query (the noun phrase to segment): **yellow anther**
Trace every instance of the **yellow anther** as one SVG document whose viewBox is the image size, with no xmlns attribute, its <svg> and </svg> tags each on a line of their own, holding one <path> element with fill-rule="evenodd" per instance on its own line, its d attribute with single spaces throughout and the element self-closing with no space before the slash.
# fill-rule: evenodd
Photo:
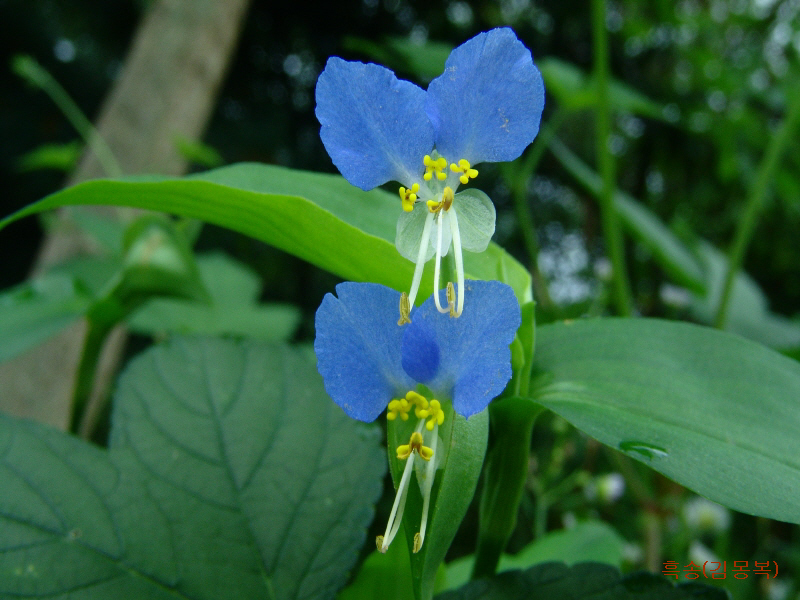
<svg viewBox="0 0 800 600">
<path fill-rule="evenodd" d="M 420 412 L 428 408 L 428 400 L 419 394 L 413 391 L 409 391 L 406 395 L 406 400 L 411 404 L 416 406 L 415 410 L 415 414 L 417 418 L 421 418 Z"/>
<path fill-rule="evenodd" d="M 429 420 L 426 424 L 427 431 L 432 431 L 434 427 L 434 424 L 442 425 L 445 417 L 439 401 L 435 399 L 431 400 L 428 408 L 424 410 L 418 410 L 414 412 L 418 418 L 429 418 Z"/>
<path fill-rule="evenodd" d="M 409 297 L 407 293 L 403 292 L 400 297 L 399 306 L 400 318 L 397 323 L 399 327 L 400 326 L 411 323 L 410 317 L 409 317 L 411 310 Z"/>
<path fill-rule="evenodd" d="M 412 552 L 416 554 L 417 553 L 418 553 L 421 548 L 422 543 L 422 539 L 420 533 L 416 533 L 414 537 L 413 548 Z"/>
<path fill-rule="evenodd" d="M 398 414 L 403 421 L 408 420 L 410 411 L 413 405 L 403 398 L 404 399 L 397 399 L 390 401 L 388 405 L 387 420 L 392 421 L 396 419 Z"/>
<path fill-rule="evenodd" d="M 464 159 L 460 159 L 458 164 L 452 163 L 450 166 L 451 171 L 455 173 L 461 173 L 459 179 L 462 184 L 467 184 L 470 179 L 475 179 L 478 175 L 478 171 L 471 167 L 470 163 Z"/>
<path fill-rule="evenodd" d="M 382 553 L 385 554 L 387 549 L 383 547 L 384 537 L 383 535 L 380 535 L 376 536 L 376 542 L 377 550 Z"/>
<path fill-rule="evenodd" d="M 450 208 L 454 199 L 454 193 L 451 187 L 446 186 L 442 192 L 442 196 L 440 200 L 428 200 L 427 204 L 430 213 L 436 213 L 443 209 L 446 213 Z"/>
<path fill-rule="evenodd" d="M 455 318 L 461 315 L 456 312 L 456 294 L 454 285 L 452 282 L 448 282 L 446 290 L 446 295 L 450 311 L 449 313 L 451 318 Z"/>
<path fill-rule="evenodd" d="M 430 181 L 435 173 L 437 178 L 441 181 L 444 181 L 447 177 L 445 170 L 447 166 L 447 161 L 442 156 L 435 160 L 428 155 L 425 155 L 423 161 L 426 171 L 423 177 L 425 181 Z"/>
<path fill-rule="evenodd" d="M 419 183 L 415 183 L 408 189 L 401 187 L 399 189 L 399 193 L 402 203 L 403 210 L 406 212 L 412 212 L 414 204 L 417 200 L 420 187 Z"/>
<path fill-rule="evenodd" d="M 410 456 L 412 452 L 416 452 L 422 458 L 428 462 L 433 455 L 433 450 L 430 448 L 423 445 L 423 438 L 421 433 L 415 431 L 412 433 L 409 444 L 401 445 L 397 447 L 397 459 L 404 460 Z"/>
</svg>

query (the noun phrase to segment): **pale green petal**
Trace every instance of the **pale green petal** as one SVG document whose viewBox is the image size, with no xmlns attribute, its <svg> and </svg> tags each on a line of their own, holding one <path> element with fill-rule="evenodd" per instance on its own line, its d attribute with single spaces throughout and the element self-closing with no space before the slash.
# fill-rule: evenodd
<svg viewBox="0 0 800 600">
<path fill-rule="evenodd" d="M 477 189 L 469 189 L 456 194 L 453 206 L 457 210 L 459 230 L 461 238 L 462 249 L 472 252 L 482 252 L 486 250 L 495 230 L 496 212 L 493 204 L 485 193 Z"/>
<path fill-rule="evenodd" d="M 418 202 L 411 213 L 402 212 L 397 223 L 395 244 L 398 251 L 404 258 L 416 263 L 425 222 L 429 212 L 424 202 Z M 445 213 L 442 225 L 442 255 L 446 255 L 451 244 L 452 236 L 449 223 L 449 217 Z M 425 257 L 426 262 L 434 256 L 436 247 L 438 233 L 435 219 L 431 228 L 429 245 Z"/>
</svg>

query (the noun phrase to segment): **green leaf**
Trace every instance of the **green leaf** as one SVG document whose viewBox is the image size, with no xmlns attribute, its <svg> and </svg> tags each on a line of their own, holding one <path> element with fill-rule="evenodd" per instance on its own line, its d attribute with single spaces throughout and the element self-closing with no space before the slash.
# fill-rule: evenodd
<svg viewBox="0 0 800 600">
<path fill-rule="evenodd" d="M 355 561 L 372 517 L 372 505 L 381 492 L 384 461 L 376 428 L 351 421 L 329 400 L 312 363 L 287 347 L 190 337 L 152 348 L 133 360 L 118 383 L 108 452 L 37 424 L 0 416 L 0 583 L 0 597 L 140 598 L 165 599 L 332 598 Z"/>
<path fill-rule="evenodd" d="M 0 361 L 8 360 L 33 347 L 59 332 L 85 313 L 91 302 L 91 296 L 69 275 L 53 273 L 42 276 L 0 293 Z"/>
<path fill-rule="evenodd" d="M 705 278 L 701 265 L 695 257 L 675 235 L 651 212 L 645 206 L 622 191 L 616 190 L 613 197 L 615 207 L 622 222 L 633 237 L 651 252 L 654 258 L 675 281 L 693 290 L 701 293 L 705 292 Z M 602 191 L 602 178 L 558 140 L 553 138 L 550 145 L 550 150 L 563 166 L 589 193 L 598 198 Z"/>
<path fill-rule="evenodd" d="M 574 527 L 560 531 L 551 532 L 527 545 L 516 554 L 505 554 L 500 557 L 497 571 L 502 572 L 518 569 L 526 569 L 545 561 L 557 561 L 571 565 L 582 562 L 600 562 L 617 567 L 621 565 L 624 540 L 611 526 L 601 521 L 587 521 L 577 523 Z M 446 571 L 446 590 L 455 589 L 469 582 L 475 558 L 473 554 L 448 563 Z"/>
<path fill-rule="evenodd" d="M 788 350 L 800 348 L 800 325 L 783 316 L 769 311 L 767 298 L 759 286 L 749 275 L 741 271 L 735 277 L 725 329 L 779 350 Z M 690 307 L 693 316 L 702 322 L 709 324 L 713 323 L 720 300 L 729 263 L 725 255 L 708 242 L 702 242 L 697 250 L 706 267 L 707 295 L 693 295 Z"/>
<path fill-rule="evenodd" d="M 486 457 L 482 492 L 479 509 L 479 528 L 474 572 L 475 577 L 488 576 L 494 573 L 501 555 L 516 526 L 517 513 L 527 479 L 532 429 L 541 408 L 522 398 L 508 397 L 493 402 L 489 407 L 492 431 L 492 444 Z"/>
<path fill-rule="evenodd" d="M 594 81 L 575 64 L 550 56 L 536 61 L 542 75 L 547 93 L 557 99 L 559 104 L 570 110 L 580 110 L 592 108 L 598 103 L 598 97 Z M 609 91 L 609 100 L 613 110 L 635 114 L 661 120 L 664 119 L 663 106 L 621 81 L 611 80 Z"/>
<path fill-rule="evenodd" d="M 348 280 L 378 282 L 398 290 L 408 290 L 413 273 L 413 263 L 399 256 L 394 246 L 397 219 L 402 211 L 397 195 L 378 189 L 363 193 L 338 176 L 306 172 L 258 164 L 237 164 L 182 179 L 149 178 L 123 181 L 94 180 L 60 191 L 0 221 L 0 228 L 26 216 L 61 206 L 110 204 L 158 210 L 198 219 L 232 229 L 280 248 Z M 502 263 L 508 276 L 506 281 L 515 291 L 521 304 L 531 299 L 530 277 L 526 269 L 495 244 L 491 244 L 486 252 L 479 254 L 467 253 L 464 258 L 466 275 L 474 279 L 495 279 Z M 429 262 L 418 297 L 423 300 L 432 293 L 433 266 Z"/>
<path fill-rule="evenodd" d="M 486 451 L 488 432 L 488 411 L 484 411 L 467 419 L 455 413 L 449 403 L 444 406 L 446 416 L 444 424 L 438 429 L 442 444 L 435 451 L 441 454 L 442 463 L 436 473 L 432 490 L 426 536 L 420 551 L 410 557 L 416 600 L 428 600 L 433 594 L 437 572 L 464 517 L 474 495 Z M 389 422 L 387 430 L 387 442 L 390 468 L 395 486 L 399 485 L 405 463 L 396 457 L 396 447 L 402 444 L 407 444 L 415 425 L 413 419 L 405 422 L 398 420 Z M 420 530 L 423 500 L 414 473 L 409 490 L 403 520 L 410 554 L 412 550 L 414 537 Z"/>
<path fill-rule="evenodd" d="M 290 305 L 256 303 L 262 286 L 257 274 L 244 265 L 220 253 L 198 256 L 196 261 L 201 278 L 211 297 L 211 305 L 175 299 L 158 298 L 150 300 L 129 318 L 128 325 L 131 330 L 141 334 L 192 333 L 221 335 L 225 334 L 276 341 L 288 339 L 297 327 L 300 318 L 299 309 Z"/>
<path fill-rule="evenodd" d="M 797 433 L 800 429 L 800 411 L 796 408 L 800 392 L 800 364 L 754 342 L 727 333 L 690 324 L 647 319 L 594 319 L 539 327 L 531 397 L 605 444 L 622 451 L 702 495 L 738 511 L 789 522 L 800 522 L 800 459 L 797 452 Z"/>
<path fill-rule="evenodd" d="M 408 600 L 414 596 L 411 574 L 411 566 L 403 528 L 400 528 L 394 542 L 384 554 L 374 551 L 369 555 L 352 584 L 342 590 L 336 600 L 373 600 L 377 598 L 381 600 Z"/>
<path fill-rule="evenodd" d="M 514 571 L 503 573 L 493 578 L 474 581 L 457 590 L 438 595 L 436 600 L 549 600 L 554 599 L 585 600 L 729 600 L 727 592 L 718 588 L 696 583 L 686 583 L 675 586 L 663 577 L 650 573 L 641 572 L 621 577 L 617 568 L 597 563 L 583 563 L 570 567 L 560 563 L 551 562 L 538 565 L 526 571 Z"/>
<path fill-rule="evenodd" d="M 428 81 L 442 74 L 446 60 L 453 48 L 450 44 L 430 41 L 422 43 L 416 43 L 405 37 L 387 36 L 380 44 L 366 39 L 353 37 L 345 37 L 343 41 L 343 47 L 349 51 L 362 53 L 377 62 L 394 70 L 413 74 L 422 80 Z"/>
<path fill-rule="evenodd" d="M 50 169 L 59 171 L 68 172 L 73 170 L 83 151 L 83 145 L 77 140 L 67 143 L 59 144 L 55 143 L 43 144 L 19 158 L 17 162 L 17 167 L 20 172 L 27 172 Z"/>
</svg>

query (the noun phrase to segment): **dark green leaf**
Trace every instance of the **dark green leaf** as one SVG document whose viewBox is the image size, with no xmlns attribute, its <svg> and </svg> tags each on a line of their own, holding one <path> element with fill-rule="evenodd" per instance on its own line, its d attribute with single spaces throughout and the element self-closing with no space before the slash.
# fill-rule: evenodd
<svg viewBox="0 0 800 600">
<path fill-rule="evenodd" d="M 783 316 L 769 311 L 767 298 L 759 286 L 749 275 L 740 271 L 735 278 L 729 306 L 725 329 L 780 350 L 788 350 L 800 348 L 800 325 Z M 691 310 L 696 319 L 709 324 L 713 323 L 720 300 L 729 263 L 726 256 L 708 242 L 702 242 L 698 248 L 698 253 L 705 265 L 708 292 L 704 296 L 692 295 Z"/>
<path fill-rule="evenodd" d="M 526 569 L 538 563 L 549 561 L 558 561 L 570 565 L 581 562 L 600 562 L 619 567 L 622 561 L 623 546 L 626 541 L 609 525 L 600 521 L 586 521 L 577 523 L 573 528 L 549 533 L 527 545 L 515 555 L 505 554 L 500 557 L 497 572 L 502 572 L 517 569 Z M 446 585 L 448 590 L 457 588 L 469 582 L 475 558 L 473 554 L 448 563 L 446 573 Z"/>
<path fill-rule="evenodd" d="M 597 563 L 582 563 L 569 567 L 561 563 L 550 562 L 538 565 L 526 571 L 514 571 L 503 573 L 491 579 L 473 581 L 460 589 L 437 595 L 437 600 L 653 600 L 726 600 L 730 597 L 724 590 L 701 584 L 691 583 L 675 586 L 663 577 L 649 573 L 636 573 L 623 577 L 615 567 Z"/>
<path fill-rule="evenodd" d="M 647 319 L 593 319 L 539 327 L 531 397 L 603 443 L 620 450 L 712 500 L 742 512 L 790 522 L 800 522 L 800 462 L 797 451 L 797 433 L 800 429 L 800 364 L 758 344 L 728 333 L 690 324 Z"/>
<path fill-rule="evenodd" d="M 678 238 L 653 214 L 643 205 L 622 191 L 616 190 L 613 197 L 616 210 L 622 222 L 631 234 L 652 253 L 654 258 L 676 282 L 701 293 L 705 291 L 704 274 L 700 263 Z M 598 197 L 602 190 L 602 181 L 599 175 L 595 172 L 562 143 L 555 138 L 550 145 L 550 150 L 568 172 L 593 196 Z"/>
<path fill-rule="evenodd" d="M 107 452 L 40 425 L 0 416 L 0 587 L 0 597 L 141 598 L 165 599 L 332 598 L 354 563 L 372 515 L 372 504 L 380 493 L 384 463 L 376 428 L 351 422 L 327 397 L 312 363 L 286 347 L 189 338 L 153 348 L 132 361 L 118 384 L 110 447 Z"/>
<path fill-rule="evenodd" d="M 5 361 L 33 347 L 59 332 L 85 313 L 91 302 L 91 298 L 87 291 L 76 283 L 70 275 L 53 273 L 45 275 L 0 293 L 0 361 Z"/>
<path fill-rule="evenodd" d="M 567 109 L 574 110 L 590 109 L 596 105 L 598 96 L 593 80 L 577 66 L 566 61 L 551 56 L 536 61 L 544 80 L 547 93 L 552 96 Z M 611 80 L 609 91 L 609 100 L 613 110 L 635 114 L 657 119 L 663 119 L 663 107 L 640 92 L 620 81 Z"/>
<path fill-rule="evenodd" d="M 222 254 L 210 254 L 197 257 L 197 265 L 202 280 L 211 297 L 210 304 L 175 299 L 159 298 L 150 300 L 130 317 L 128 324 L 131 330 L 145 334 L 185 333 L 226 334 L 274 341 L 287 339 L 295 330 L 300 318 L 299 309 L 290 305 L 257 303 L 261 285 L 258 275 L 242 264 Z"/>
</svg>

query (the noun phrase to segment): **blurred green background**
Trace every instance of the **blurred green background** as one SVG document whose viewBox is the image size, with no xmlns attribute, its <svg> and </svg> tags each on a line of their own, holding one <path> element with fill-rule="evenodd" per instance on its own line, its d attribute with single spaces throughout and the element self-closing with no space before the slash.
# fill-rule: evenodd
<svg viewBox="0 0 800 600">
<path fill-rule="evenodd" d="M 726 253 L 767 147 L 793 99 L 800 96 L 800 0 L 635 1 L 609 2 L 606 23 L 610 36 L 611 73 L 620 85 L 624 110 L 614 110 L 610 148 L 616 160 L 617 185 L 660 217 L 689 247 L 699 248 L 701 237 Z M 548 94 L 542 123 L 557 126 L 557 139 L 589 165 L 594 165 L 594 114 L 585 79 L 593 68 L 590 3 L 521 0 L 429 2 L 398 0 L 345 0 L 315 4 L 253 0 L 203 142 L 217 153 L 195 157 L 193 171 L 215 164 L 254 161 L 316 171 L 336 172 L 319 139 L 314 110 L 314 84 L 329 55 L 355 60 L 379 60 L 424 87 L 450 48 L 478 32 L 501 25 L 512 26 L 544 71 Z M 629 568 L 644 566 L 647 542 L 660 544 L 662 560 L 683 560 L 706 550 L 728 560 L 775 560 L 785 572 L 778 585 L 753 578 L 735 588 L 735 598 L 800 598 L 789 577 L 800 570 L 800 535 L 797 527 L 699 505 L 684 489 L 639 465 L 620 462 L 617 456 L 551 414 L 536 424 L 529 488 L 509 551 L 517 551 L 536 536 L 586 517 L 606 519 L 627 539 L 621 558 Z M 91 120 L 120 72 L 132 37 L 149 2 L 80 0 L 0 0 L 0 175 L 4 183 L 0 211 L 6 215 L 60 188 L 79 155 L 82 140 L 47 95 L 26 85 L 9 67 L 14 54 L 30 54 L 55 77 Z M 483 165 L 480 185 L 498 207 L 495 240 L 522 262 L 537 269 L 551 302 L 545 301 L 537 288 L 540 320 L 614 313 L 608 302 L 608 265 L 597 204 L 553 152 L 544 151 L 534 176 L 513 190 L 513 179 L 497 165 Z M 743 266 L 765 293 L 772 311 L 800 324 L 800 146 L 794 132 L 777 168 Z M 266 245 L 215 227 L 204 226 L 196 250 L 222 249 L 251 266 L 265 283 L 262 299 L 299 305 L 304 319 L 296 340 L 312 339 L 314 310 L 337 279 Z M 625 250 L 638 315 L 698 320 L 689 292 L 671 281 L 644 246 L 628 239 Z M 27 218 L 0 234 L 0 289 L 26 279 L 43 236 L 43 221 Z M 539 257 L 533 258 L 512 197 L 516 191 L 531 214 Z M 474 514 L 470 514 L 452 549 L 451 559 L 466 554 L 474 542 Z M 34 152 L 48 144 L 66 145 L 45 163 Z M 657 539 L 648 536 L 648 514 L 664 520 Z M 382 522 L 392 502 L 384 497 L 375 523 Z"/>
</svg>

